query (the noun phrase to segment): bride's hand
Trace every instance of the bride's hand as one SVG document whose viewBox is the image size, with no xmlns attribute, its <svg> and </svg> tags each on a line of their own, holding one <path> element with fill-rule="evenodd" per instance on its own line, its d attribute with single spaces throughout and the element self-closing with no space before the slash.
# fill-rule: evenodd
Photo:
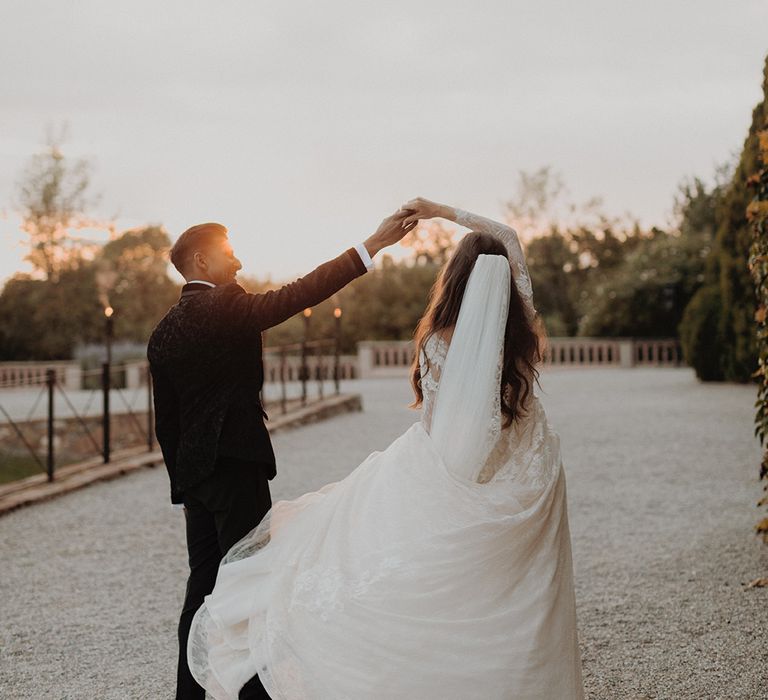
<svg viewBox="0 0 768 700">
<path fill-rule="evenodd" d="M 401 211 L 407 211 L 408 215 L 403 222 L 403 227 L 416 222 L 421 219 L 429 219 L 438 217 L 453 220 L 454 214 L 454 209 L 446 205 L 440 204 L 421 197 L 417 197 L 409 201 L 401 207 Z"/>
</svg>

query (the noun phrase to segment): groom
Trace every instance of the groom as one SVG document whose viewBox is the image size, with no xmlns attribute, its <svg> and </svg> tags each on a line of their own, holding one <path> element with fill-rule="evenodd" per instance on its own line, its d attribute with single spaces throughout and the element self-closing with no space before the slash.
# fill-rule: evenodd
<svg viewBox="0 0 768 700">
<path fill-rule="evenodd" d="M 187 642 L 193 616 L 214 586 L 220 561 L 229 548 L 257 525 L 272 506 L 268 482 L 276 475 L 275 459 L 259 396 L 263 381 L 261 332 L 324 300 L 373 267 L 372 257 L 380 250 L 399 241 L 416 223 L 402 224 L 408 212 L 401 210 L 383 220 L 374 235 L 281 289 L 260 294 L 247 293 L 234 279 L 241 266 L 227 238 L 227 228 L 217 223 L 198 224 L 184 231 L 170 251 L 171 262 L 186 280 L 179 300 L 151 332 L 147 352 L 153 383 L 156 434 L 170 479 L 171 502 L 184 508 L 190 572 L 178 628 L 179 650 L 176 699 L 204 699 L 204 692 L 191 675 L 187 662 Z M 240 698 L 269 698 L 256 675 L 241 689 Z"/>
</svg>

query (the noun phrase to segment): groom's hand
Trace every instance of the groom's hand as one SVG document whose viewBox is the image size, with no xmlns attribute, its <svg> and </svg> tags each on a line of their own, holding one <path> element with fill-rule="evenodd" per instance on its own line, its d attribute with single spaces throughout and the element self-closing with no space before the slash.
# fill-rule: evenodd
<svg viewBox="0 0 768 700">
<path fill-rule="evenodd" d="M 411 222 L 405 226 L 404 221 L 410 212 L 401 209 L 389 216 L 383 219 L 376 232 L 363 242 L 371 257 L 382 249 L 391 245 L 401 240 L 410 230 L 416 226 L 417 222 Z"/>
</svg>

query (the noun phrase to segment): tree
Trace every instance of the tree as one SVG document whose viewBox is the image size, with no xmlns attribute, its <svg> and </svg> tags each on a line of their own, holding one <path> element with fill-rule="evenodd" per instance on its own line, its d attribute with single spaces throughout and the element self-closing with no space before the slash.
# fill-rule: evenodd
<svg viewBox="0 0 768 700">
<path fill-rule="evenodd" d="M 710 189 L 698 178 L 691 182 L 682 182 L 675 200 L 676 226 L 669 232 L 654 227 L 650 232 L 634 231 L 621 244 L 620 265 L 606 265 L 605 254 L 597 253 L 608 274 L 595 280 L 589 302 L 581 322 L 580 334 L 602 336 L 675 336 L 682 333 L 685 357 L 692 346 L 706 353 L 711 348 L 698 345 L 711 330 L 711 311 L 718 306 L 712 294 L 702 299 L 695 307 L 701 314 L 702 328 L 691 327 L 685 309 L 703 283 L 706 257 L 712 248 L 716 227 L 713 212 L 722 195 L 721 183 Z M 712 375 L 712 361 L 707 358 L 707 376 Z"/>
<path fill-rule="evenodd" d="M 538 236 L 544 235 L 558 227 L 562 229 L 584 227 L 589 229 L 608 220 L 601 211 L 602 199 L 596 196 L 578 205 L 568 197 L 569 190 L 560 174 L 553 171 L 551 166 L 543 166 L 534 172 L 520 171 L 515 195 L 507 201 L 505 206 L 507 219 L 514 222 L 514 226 L 524 242 Z"/>
<path fill-rule="evenodd" d="M 57 281 L 34 279 L 29 275 L 18 274 L 7 282 L 0 295 L 0 360 L 50 360 L 71 358 L 77 344 L 102 341 L 104 331 L 104 307 L 109 305 L 115 308 L 115 337 L 145 342 L 154 326 L 178 297 L 179 287 L 167 275 L 166 251 L 169 245 L 169 239 L 163 227 L 151 226 L 145 228 L 128 230 L 103 246 L 92 261 L 75 256 L 70 267 L 60 270 Z M 104 287 L 104 280 L 109 280 L 108 286 Z"/>
<path fill-rule="evenodd" d="M 441 266 L 448 260 L 456 245 L 454 238 L 456 234 L 456 227 L 447 226 L 441 221 L 427 220 L 421 222 L 405 236 L 402 242 L 403 246 L 412 249 L 415 264 L 437 265 Z"/>
<path fill-rule="evenodd" d="M 580 333 L 584 335 L 605 336 L 631 336 L 662 337 L 676 336 L 679 323 L 696 284 L 695 280 L 703 265 L 694 240 L 656 229 L 652 237 L 643 237 L 635 248 L 629 252 L 622 265 L 599 285 L 594 296 L 594 305 L 582 318 Z"/>
<path fill-rule="evenodd" d="M 355 353 L 357 341 L 370 339 L 389 340 L 406 340 L 411 338 L 414 330 L 426 307 L 429 291 L 436 278 L 439 266 L 432 263 L 414 264 L 413 260 L 395 262 L 390 256 L 383 255 L 381 267 L 369 272 L 314 308 L 310 323 L 310 338 L 332 338 L 335 332 L 333 311 L 337 307 L 342 308 L 342 348 L 344 352 Z M 298 314 L 279 326 L 268 330 L 266 334 L 266 344 L 272 346 L 298 342 L 303 338 L 304 326 L 302 315 Z"/>
<path fill-rule="evenodd" d="M 103 332 L 103 316 L 97 300 L 98 296 L 91 263 L 85 262 L 76 267 L 72 266 L 61 271 L 57 282 L 34 279 L 27 275 L 16 275 L 6 283 L 0 295 L 0 360 L 7 361 L 51 360 L 69 359 L 77 342 L 94 342 L 100 339 Z"/>
<path fill-rule="evenodd" d="M 542 235 L 530 240 L 526 252 L 526 259 L 534 291 L 534 304 L 541 317 L 548 334 L 552 336 L 572 336 L 577 332 L 579 315 L 576 303 L 577 293 L 573 272 L 577 266 L 577 255 L 566 236 L 556 225 L 548 235 Z"/>
<path fill-rule="evenodd" d="M 582 317 L 593 313 L 596 306 L 595 297 L 600 295 L 602 286 L 621 265 L 625 256 L 641 235 L 637 225 L 618 217 L 608 217 L 601 211 L 602 201 L 598 196 L 579 204 L 572 201 L 562 177 L 549 166 L 545 166 L 532 173 L 520 171 L 516 194 L 506 202 L 507 218 L 517 231 L 526 250 L 526 258 L 533 285 L 535 303 L 549 335 L 574 335 L 584 332 Z"/>
<path fill-rule="evenodd" d="M 63 128 L 58 135 L 49 130 L 46 149 L 32 157 L 18 184 L 18 197 L 22 220 L 22 228 L 28 235 L 28 252 L 25 257 L 47 280 L 56 281 L 63 271 L 77 265 L 78 259 L 84 255 L 89 247 L 94 250 L 96 245 L 75 236 L 72 230 L 94 224 L 85 218 L 84 210 L 94 202 L 87 194 L 89 183 L 89 163 L 83 159 L 73 161 L 65 157 L 62 149 L 65 133 Z"/>
<path fill-rule="evenodd" d="M 115 336 L 142 342 L 147 340 L 153 328 L 179 296 L 179 287 L 167 275 L 168 262 L 165 255 L 170 245 L 169 236 L 163 227 L 154 225 L 126 231 L 103 246 L 94 262 L 95 278 L 99 287 L 99 297 L 102 307 L 111 306 L 115 309 Z"/>
<path fill-rule="evenodd" d="M 702 368 L 706 366 L 709 379 L 745 382 L 752 380 L 758 359 L 757 332 L 754 322 L 757 302 L 755 289 L 748 266 L 752 236 L 747 216 L 747 209 L 752 197 L 748 183 L 760 165 L 759 133 L 763 130 L 768 109 L 768 95 L 753 109 L 752 120 L 737 166 L 714 211 L 716 230 L 714 243 L 706 259 L 704 283 L 691 300 L 691 308 L 686 310 L 680 338 L 694 339 L 703 336 L 698 326 L 709 327 L 711 321 L 710 314 L 717 310 L 717 332 L 709 341 L 713 348 L 684 347 L 684 352 L 690 359 L 699 377 L 704 379 Z M 718 356 L 718 370 L 712 373 L 711 366 L 713 352 Z"/>
</svg>

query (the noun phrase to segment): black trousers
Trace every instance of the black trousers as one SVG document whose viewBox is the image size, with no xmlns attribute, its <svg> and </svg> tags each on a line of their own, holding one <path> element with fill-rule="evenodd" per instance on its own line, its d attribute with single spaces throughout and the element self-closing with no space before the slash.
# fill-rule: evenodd
<svg viewBox="0 0 768 700">
<path fill-rule="evenodd" d="M 204 700 L 206 691 L 192 678 L 187 661 L 187 642 L 194 615 L 214 586 L 220 561 L 230 548 L 258 524 L 272 506 L 266 467 L 258 463 L 220 456 L 212 474 L 201 482 L 184 491 L 184 509 L 186 521 L 186 535 L 190 570 L 183 607 L 178 627 L 179 653 L 176 700 Z M 239 699 L 270 699 L 256 674 L 240 691 Z"/>
</svg>

